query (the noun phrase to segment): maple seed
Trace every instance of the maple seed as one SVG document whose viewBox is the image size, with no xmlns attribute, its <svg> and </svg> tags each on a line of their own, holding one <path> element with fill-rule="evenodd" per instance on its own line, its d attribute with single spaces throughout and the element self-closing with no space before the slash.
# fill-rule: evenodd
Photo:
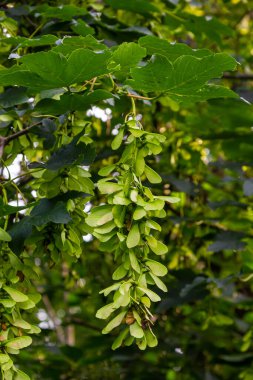
<svg viewBox="0 0 253 380">
<path fill-rule="evenodd" d="M 1 326 L 2 330 L 5 331 L 7 330 L 7 324 L 6 323 L 2 323 Z"/>
<path fill-rule="evenodd" d="M 125 319 L 125 323 L 128 325 L 130 325 L 134 323 L 135 321 L 135 319 L 132 312 L 128 312 Z"/>
<path fill-rule="evenodd" d="M 23 272 L 19 270 L 18 270 L 16 274 L 19 278 L 20 282 L 23 282 L 25 278 L 25 276 Z"/>
<path fill-rule="evenodd" d="M 144 318 L 141 322 L 142 324 L 142 328 L 145 330 L 149 327 L 150 323 L 150 321 Z"/>
</svg>

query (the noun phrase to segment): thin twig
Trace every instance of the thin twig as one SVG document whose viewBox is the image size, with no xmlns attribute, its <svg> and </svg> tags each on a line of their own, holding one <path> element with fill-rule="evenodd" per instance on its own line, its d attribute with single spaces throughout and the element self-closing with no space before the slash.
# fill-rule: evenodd
<svg viewBox="0 0 253 380">
<path fill-rule="evenodd" d="M 65 343 L 69 346 L 74 346 L 75 344 L 75 326 L 72 324 L 68 324 L 65 329 Z M 66 262 L 63 262 L 62 267 L 62 278 L 65 280 L 68 276 L 69 278 L 69 267 Z M 65 287 L 65 289 L 63 293 L 63 297 L 64 303 L 67 303 L 68 295 L 68 291 Z M 69 313 L 67 310 L 67 317 Z"/>
<path fill-rule="evenodd" d="M 128 92 L 127 96 L 133 98 L 147 100 L 151 100 L 155 98 L 151 98 L 142 96 L 129 93 Z"/>
<path fill-rule="evenodd" d="M 3 155 L 4 151 L 4 147 L 12 141 L 20 137 L 20 136 L 28 134 L 31 129 L 35 126 L 41 124 L 41 121 L 40 121 L 28 127 L 13 134 L 5 137 L 1 136 L 0 137 L 0 159 Z"/>
<path fill-rule="evenodd" d="M 94 77 L 91 84 L 90 91 L 93 91 L 95 83 L 96 83 L 97 77 Z"/>
<path fill-rule="evenodd" d="M 44 25 L 44 23 L 43 23 L 39 25 L 33 32 L 29 37 L 29 39 L 33 38 L 37 33 Z"/>
<path fill-rule="evenodd" d="M 4 151 L 5 142 L 5 138 L 1 136 L 0 137 L 0 158 L 2 158 Z"/>
<path fill-rule="evenodd" d="M 47 295 L 43 295 L 42 298 L 44 304 L 46 308 L 48 315 L 52 321 L 53 322 L 56 333 L 58 339 L 61 344 L 65 344 L 65 338 L 64 329 L 56 322 L 58 322 L 57 319 L 58 319 L 55 311 L 48 296 Z"/>
<path fill-rule="evenodd" d="M 67 318 L 65 321 L 65 323 L 75 324 L 81 326 L 86 327 L 95 331 L 97 331 L 101 332 L 101 329 L 98 327 L 91 324 L 83 319 L 76 317 L 70 317 L 72 318 Z"/>
<path fill-rule="evenodd" d="M 42 121 L 38 122 L 28 127 L 13 134 L 4 138 L 5 140 L 5 145 L 6 145 L 11 141 L 23 135 L 26 135 L 33 127 L 38 125 L 42 123 L 40 122 Z"/>
</svg>

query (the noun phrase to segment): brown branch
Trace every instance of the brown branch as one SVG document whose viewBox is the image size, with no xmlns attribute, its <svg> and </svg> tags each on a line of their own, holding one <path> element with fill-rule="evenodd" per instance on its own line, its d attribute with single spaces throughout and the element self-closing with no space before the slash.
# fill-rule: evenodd
<svg viewBox="0 0 253 380">
<path fill-rule="evenodd" d="M 81 326 L 91 329 L 95 331 L 101 332 L 101 329 L 98 327 L 91 324 L 83 319 L 76 317 L 70 317 L 65 320 L 65 323 L 75 324 Z"/>
<path fill-rule="evenodd" d="M 33 127 L 38 125 L 41 124 L 41 121 L 40 121 L 28 127 L 13 134 L 5 137 L 1 136 L 0 137 L 0 159 L 3 155 L 4 151 L 4 147 L 12 141 L 20 137 L 20 136 L 28 134 L 29 132 Z"/>
<path fill-rule="evenodd" d="M 2 158 L 4 151 L 5 142 L 5 138 L 1 136 L 0 137 L 0 158 Z"/>
<path fill-rule="evenodd" d="M 65 331 L 65 343 L 70 346 L 74 346 L 75 344 L 75 326 L 72 324 L 70 324 L 66 326 Z M 62 276 L 64 280 L 69 277 L 69 267 L 66 262 L 63 262 L 62 267 Z M 64 303 L 67 303 L 68 296 L 68 292 L 66 288 L 63 293 L 63 297 Z M 69 311 L 67 309 L 67 316 L 69 315 Z"/>
<path fill-rule="evenodd" d="M 47 311 L 48 315 L 52 321 L 53 322 L 56 333 L 58 339 L 61 344 L 65 344 L 65 338 L 64 329 L 57 323 L 57 319 L 58 319 L 55 311 L 47 295 L 42 295 L 42 299 Z"/>
<path fill-rule="evenodd" d="M 151 100 L 155 98 L 151 98 L 142 96 L 129 93 L 128 92 L 127 96 L 130 97 L 138 99 L 149 100 Z"/>
<path fill-rule="evenodd" d="M 28 133 L 33 127 L 38 125 L 42 123 L 40 122 L 42 121 L 38 122 L 26 128 L 11 135 L 4 138 L 5 140 L 5 145 L 6 145 L 11 141 L 23 135 L 29 134 Z"/>
<path fill-rule="evenodd" d="M 240 80 L 253 80 L 253 74 L 240 74 L 234 75 L 228 74 L 224 74 L 223 77 L 223 79 Z"/>
<path fill-rule="evenodd" d="M 90 91 L 93 91 L 95 83 L 96 83 L 97 77 L 94 77 L 91 83 Z"/>
</svg>

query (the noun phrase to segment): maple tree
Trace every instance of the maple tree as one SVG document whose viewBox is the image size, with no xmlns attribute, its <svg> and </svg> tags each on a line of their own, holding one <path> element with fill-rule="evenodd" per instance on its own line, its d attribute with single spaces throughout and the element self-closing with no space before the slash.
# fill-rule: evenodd
<svg viewBox="0 0 253 380">
<path fill-rule="evenodd" d="M 185 1 L 107 0 L 103 1 L 41 2 L 4 2 L 1 9 L 0 130 L 1 177 L 0 192 L 1 295 L 0 300 L 0 363 L 2 378 L 6 380 L 47 379 L 116 378 L 184 380 L 199 379 L 252 379 L 253 374 L 248 364 L 252 362 L 252 242 L 250 198 L 253 194 L 251 161 L 252 107 L 244 98 L 252 96 L 246 85 L 241 84 L 242 78 L 250 81 L 250 57 L 245 47 L 250 39 L 252 19 L 248 2 L 211 2 L 205 5 Z M 12 174 L 13 162 L 19 167 L 17 175 Z M 234 11 L 233 20 L 227 20 L 227 12 Z"/>
</svg>

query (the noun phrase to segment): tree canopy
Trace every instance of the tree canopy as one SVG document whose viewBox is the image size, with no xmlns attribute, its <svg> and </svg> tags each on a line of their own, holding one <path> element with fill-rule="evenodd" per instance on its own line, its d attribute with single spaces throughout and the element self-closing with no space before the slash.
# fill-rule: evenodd
<svg viewBox="0 0 253 380">
<path fill-rule="evenodd" d="M 1 160 L 0 179 L 0 367 L 3 380 L 159 379 L 170 380 L 253 380 L 253 348 L 252 273 L 253 267 L 252 212 L 253 181 L 252 158 L 252 50 L 253 28 L 250 1 L 226 0 L 203 2 L 179 0 L 140 0 L 32 1 L 2 1 L 0 9 L 0 156 Z"/>
</svg>

